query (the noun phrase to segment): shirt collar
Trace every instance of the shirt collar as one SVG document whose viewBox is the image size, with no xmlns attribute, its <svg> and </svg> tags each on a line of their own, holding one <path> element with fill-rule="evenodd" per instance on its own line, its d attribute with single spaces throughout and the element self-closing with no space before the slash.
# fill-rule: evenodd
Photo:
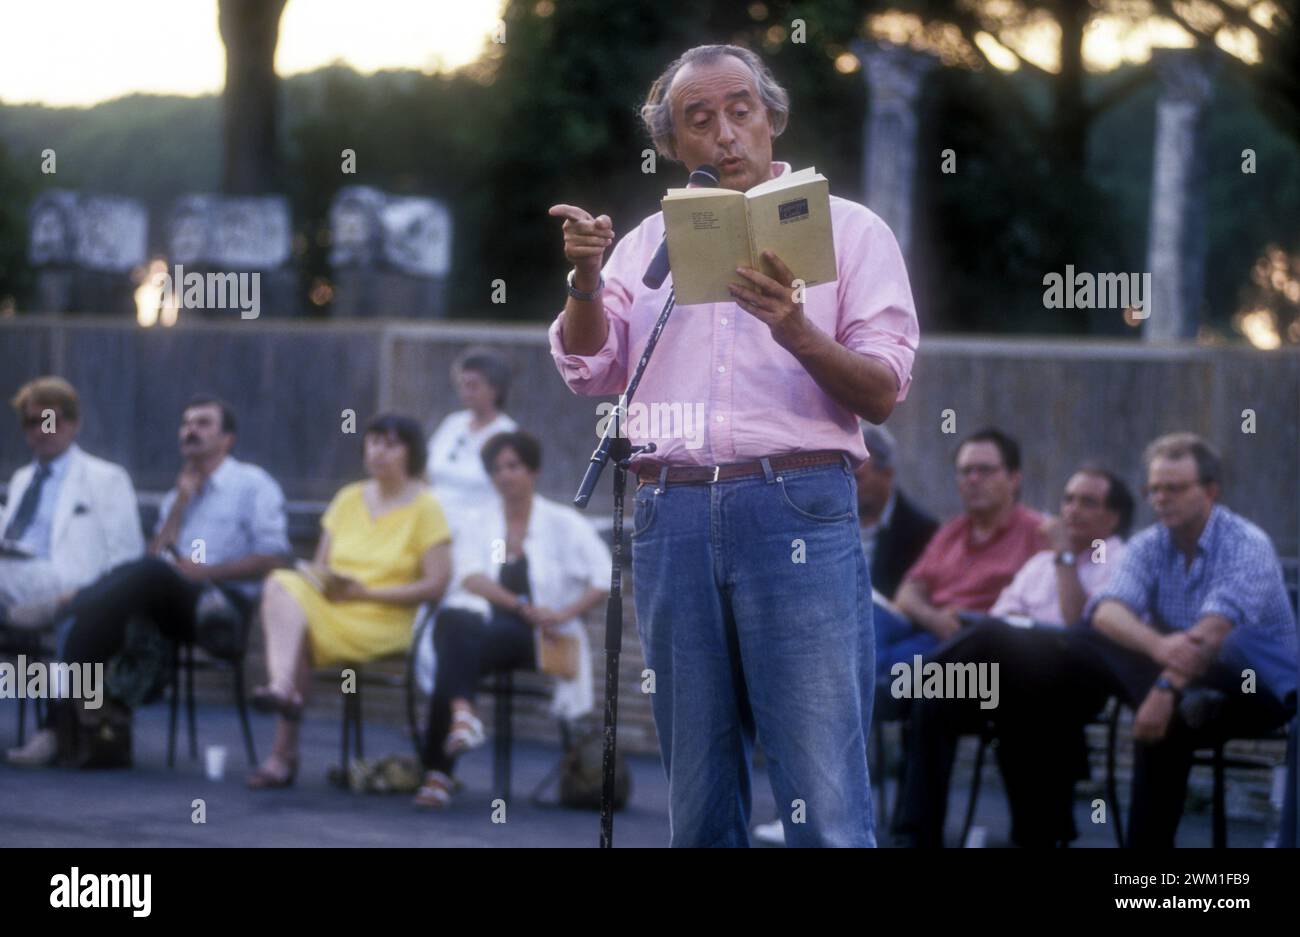
<svg viewBox="0 0 1300 937">
<path fill-rule="evenodd" d="M 1209 518 L 1197 542 L 1197 552 L 1209 553 L 1217 541 L 1221 524 L 1222 508 L 1216 504 L 1212 508 Z"/>
<path fill-rule="evenodd" d="M 1021 518 L 1022 512 L 1027 510 L 1020 502 L 1016 501 L 1001 523 L 995 529 L 989 540 L 984 543 L 990 543 L 997 539 L 1017 521 Z M 965 538 L 969 541 L 974 529 L 973 519 L 969 513 L 963 512 L 961 518 L 966 528 L 964 532 Z"/>
<path fill-rule="evenodd" d="M 1217 541 L 1222 518 L 1225 510 L 1221 505 L 1215 504 L 1199 537 L 1196 544 L 1196 555 L 1208 554 L 1213 548 Z M 1159 523 L 1161 541 L 1166 551 L 1180 552 L 1168 527 Z"/>
<path fill-rule="evenodd" d="M 46 463 L 52 480 L 61 478 L 66 474 L 71 462 L 71 456 L 79 449 L 74 442 L 63 453 Z M 39 459 L 33 459 L 34 468 L 39 469 L 42 464 Z"/>
<path fill-rule="evenodd" d="M 236 469 L 236 461 L 232 456 L 227 455 L 213 472 L 207 479 L 207 485 L 215 489 L 223 487 L 229 479 L 231 475 Z"/>
</svg>

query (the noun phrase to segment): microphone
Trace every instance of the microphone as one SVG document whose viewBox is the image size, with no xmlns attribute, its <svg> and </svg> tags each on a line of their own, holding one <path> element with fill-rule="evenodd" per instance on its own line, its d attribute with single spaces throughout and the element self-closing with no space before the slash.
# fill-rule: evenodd
<svg viewBox="0 0 1300 937">
<path fill-rule="evenodd" d="M 670 271 L 668 252 L 665 234 L 643 277 L 643 285 L 653 290 L 660 288 Z M 719 172 L 714 166 L 706 164 L 700 166 L 690 174 L 688 185 L 704 188 L 714 188 L 720 185 Z"/>
</svg>

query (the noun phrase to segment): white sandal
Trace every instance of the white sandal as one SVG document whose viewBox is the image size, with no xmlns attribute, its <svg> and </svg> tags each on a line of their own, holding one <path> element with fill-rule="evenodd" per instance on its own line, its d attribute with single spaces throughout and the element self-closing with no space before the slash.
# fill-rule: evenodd
<svg viewBox="0 0 1300 937">
<path fill-rule="evenodd" d="M 423 785 L 419 789 L 414 797 L 413 804 L 418 807 L 440 809 L 449 806 L 455 783 L 449 776 L 442 772 L 434 770 L 430 770 L 425 773 Z"/>
<path fill-rule="evenodd" d="M 481 746 L 486 742 L 486 734 L 481 721 L 472 713 L 464 709 L 454 714 L 451 730 L 444 745 L 444 751 L 449 756 L 454 756 Z"/>
</svg>

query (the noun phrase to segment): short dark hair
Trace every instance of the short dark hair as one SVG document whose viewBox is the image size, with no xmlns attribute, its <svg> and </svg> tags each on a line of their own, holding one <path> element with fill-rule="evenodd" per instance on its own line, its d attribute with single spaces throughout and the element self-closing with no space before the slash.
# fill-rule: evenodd
<svg viewBox="0 0 1300 937">
<path fill-rule="evenodd" d="M 534 473 L 539 471 L 541 463 L 541 446 L 539 441 L 528 432 L 516 431 L 498 433 L 489 438 L 482 447 L 481 456 L 485 469 L 490 476 L 493 472 L 493 466 L 498 455 L 505 449 L 512 449 L 523 463 Z"/>
<path fill-rule="evenodd" d="M 475 346 L 464 350 L 455 360 L 453 367 L 453 373 L 460 371 L 473 371 L 482 375 L 496 393 L 495 402 L 498 409 L 504 408 L 511 381 L 511 368 L 506 358 L 499 353 L 485 347 Z"/>
<path fill-rule="evenodd" d="M 1008 472 L 1020 471 L 1021 463 L 1020 447 L 1017 441 L 997 428 L 991 427 L 985 427 L 966 437 L 960 442 L 953 455 L 954 464 L 962 448 L 968 444 L 979 442 L 988 442 L 994 444 L 999 451 L 1004 466 Z"/>
<path fill-rule="evenodd" d="M 1096 461 L 1087 461 L 1075 472 L 1103 478 L 1107 483 L 1107 491 L 1104 503 L 1106 509 L 1116 513 L 1118 520 L 1116 531 L 1121 537 L 1127 538 L 1131 530 L 1135 507 L 1135 499 L 1127 484 L 1115 473 Z"/>
<path fill-rule="evenodd" d="M 1199 435 L 1189 432 L 1176 432 L 1161 436 L 1150 443 L 1144 451 L 1143 460 L 1144 468 L 1149 470 L 1150 464 L 1157 458 L 1177 460 L 1190 456 L 1194 459 L 1197 469 L 1198 481 L 1201 485 L 1222 484 L 1223 477 L 1222 460 L 1217 450 Z"/>
<path fill-rule="evenodd" d="M 364 435 L 394 435 L 407 449 L 407 471 L 409 476 L 414 478 L 423 475 L 427 462 L 427 449 L 422 427 L 418 421 L 406 415 L 395 413 L 382 413 L 372 418 L 366 426 Z"/>
<path fill-rule="evenodd" d="M 231 406 L 221 398 L 209 393 L 196 393 L 188 401 L 182 409 L 182 415 L 190 409 L 202 406 L 215 406 L 219 409 L 221 416 L 221 432 L 234 435 L 237 431 L 237 422 L 235 414 Z"/>
</svg>

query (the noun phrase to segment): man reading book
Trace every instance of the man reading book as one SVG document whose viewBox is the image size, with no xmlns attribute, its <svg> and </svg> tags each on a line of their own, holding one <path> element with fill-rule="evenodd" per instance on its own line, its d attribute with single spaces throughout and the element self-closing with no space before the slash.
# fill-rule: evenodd
<svg viewBox="0 0 1300 937">
<path fill-rule="evenodd" d="M 764 251 L 762 272 L 745 263 L 736 266 L 728 300 L 681 306 L 668 323 L 635 399 L 651 406 L 704 406 L 708 426 L 702 447 L 659 434 L 656 451 L 637 460 L 632 567 L 638 630 L 656 688 L 651 698 L 669 789 L 672 846 L 749 845 L 750 755 L 756 735 L 767 755 L 773 789 L 792 845 L 870 846 L 876 843 L 864 747 L 874 692 L 871 584 L 859 540 L 853 468 L 867 457 L 858 417 L 881 424 L 908 390 L 919 331 L 903 259 L 889 227 L 861 204 L 830 198 L 836 279 L 800 288 L 782 256 Z M 788 96 L 756 54 L 734 46 L 701 46 L 682 54 L 652 85 L 641 114 L 659 153 L 693 170 L 706 163 L 719 169 L 721 186 L 742 193 L 787 172 L 790 166 L 772 161 L 772 144 L 788 122 Z M 549 210 L 563 220 L 565 257 L 572 263 L 567 304 L 550 329 L 551 350 L 565 382 L 578 394 L 622 393 L 673 283 L 649 289 L 641 279 L 664 234 L 663 213 L 652 214 L 618 243 L 602 269 L 603 252 L 615 242 L 612 220 L 566 204 Z M 627 425 L 634 446 L 651 441 Z"/>
</svg>

